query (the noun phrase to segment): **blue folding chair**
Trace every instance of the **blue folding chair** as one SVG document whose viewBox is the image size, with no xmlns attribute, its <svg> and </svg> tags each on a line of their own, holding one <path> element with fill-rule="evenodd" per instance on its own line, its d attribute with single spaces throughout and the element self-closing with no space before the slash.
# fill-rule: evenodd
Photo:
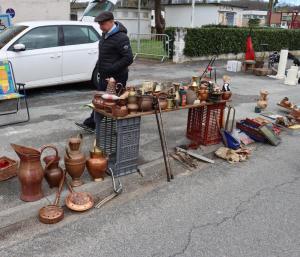
<svg viewBox="0 0 300 257">
<path fill-rule="evenodd" d="M 0 103 L 14 99 L 17 100 L 16 109 L 9 111 L 1 112 L 1 109 L 0 112 L 0 116 L 6 115 L 17 114 L 21 108 L 21 100 L 24 100 L 26 109 L 27 116 L 25 120 L 1 124 L 0 127 L 27 122 L 30 120 L 30 117 L 28 105 L 25 89 L 25 84 L 23 83 L 16 83 L 14 75 L 13 68 L 11 62 L 7 61 L 0 61 Z"/>
</svg>

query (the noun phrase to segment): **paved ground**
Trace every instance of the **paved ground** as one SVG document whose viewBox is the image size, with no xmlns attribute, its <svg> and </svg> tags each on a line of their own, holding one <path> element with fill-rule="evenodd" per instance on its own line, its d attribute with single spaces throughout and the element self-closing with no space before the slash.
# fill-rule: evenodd
<svg viewBox="0 0 300 257">
<path fill-rule="evenodd" d="M 172 183 L 166 183 L 164 179 L 146 184 L 129 193 L 124 194 L 119 198 L 102 209 L 78 215 L 67 212 L 65 221 L 53 226 L 46 226 L 38 223 L 36 219 L 28 220 L 0 230 L 0 256 L 61 256 L 201 256 L 224 257 L 247 256 L 251 257 L 300 256 L 300 208 L 299 204 L 300 182 L 298 144 L 299 136 L 283 135 L 284 142 L 277 147 L 259 144 L 250 161 L 235 165 L 230 165 L 220 161 L 210 166 L 206 165 L 196 172 L 181 172 Z M 0 129 L 0 155 L 4 154 L 14 156 L 9 146 L 9 142 L 39 146 L 48 143 L 53 143 L 59 147 L 61 154 L 68 137 L 79 132 L 72 122 L 85 118 L 88 112 L 79 108 L 93 96 L 91 89 L 79 85 L 67 87 L 35 90 L 30 92 L 30 99 L 32 114 L 32 122 L 28 124 Z M 238 117 L 253 116 L 254 103 L 260 89 L 267 89 L 271 93 L 269 111 L 277 111 L 276 104 L 283 96 L 289 96 L 296 102 L 300 102 L 299 88 L 284 86 L 281 82 L 265 78 L 258 78 L 251 75 L 234 74 L 232 86 L 235 96 L 233 100 L 238 112 Z M 130 80 L 135 84 L 144 79 L 159 78 L 163 80 L 183 80 L 195 74 L 201 64 L 168 65 L 136 63 L 133 67 Z M 141 142 L 141 163 L 150 162 L 161 157 L 156 129 L 153 117 L 143 119 Z M 168 129 L 168 140 L 170 147 L 186 142 L 184 137 L 186 113 L 179 114 L 169 114 L 165 116 Z M 17 181 L 14 179 L 0 184 L 0 202 L 4 209 L 20 204 L 16 196 L 18 192 Z M 85 151 L 92 144 L 93 136 L 85 135 Z M 223 74 L 225 70 L 220 70 L 219 75 Z"/>
</svg>

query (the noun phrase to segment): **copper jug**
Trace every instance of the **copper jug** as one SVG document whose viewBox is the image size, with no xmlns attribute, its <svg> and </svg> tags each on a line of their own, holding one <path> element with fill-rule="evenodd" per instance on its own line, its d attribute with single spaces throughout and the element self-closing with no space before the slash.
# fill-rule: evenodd
<svg viewBox="0 0 300 257">
<path fill-rule="evenodd" d="M 47 148 L 51 148 L 57 151 L 57 149 L 53 146 L 47 145 L 42 147 L 40 151 L 36 149 L 14 144 L 10 144 L 19 157 L 20 159 L 20 164 L 18 170 L 18 176 L 21 186 L 21 192 L 20 199 L 24 201 L 31 202 L 39 200 L 43 197 L 42 186 L 42 182 L 44 175 L 43 167 L 40 160 L 42 152 Z"/>
<path fill-rule="evenodd" d="M 82 143 L 82 136 L 80 133 L 80 135 L 76 137 L 72 137 L 69 139 L 68 146 L 66 149 L 66 154 L 64 158 L 65 166 L 66 170 L 68 173 L 72 178 L 72 180 L 71 185 L 74 187 L 82 185 L 83 183 L 80 179 L 85 169 L 86 161 L 85 155 L 81 152 L 80 148 Z"/>
<path fill-rule="evenodd" d="M 59 165 L 60 158 L 56 151 L 56 155 L 50 155 L 43 158 L 45 159 L 43 159 L 46 165 L 45 168 L 45 178 L 50 188 L 57 187 L 59 187 L 59 185 L 63 177 L 63 171 L 61 167 Z"/>
</svg>

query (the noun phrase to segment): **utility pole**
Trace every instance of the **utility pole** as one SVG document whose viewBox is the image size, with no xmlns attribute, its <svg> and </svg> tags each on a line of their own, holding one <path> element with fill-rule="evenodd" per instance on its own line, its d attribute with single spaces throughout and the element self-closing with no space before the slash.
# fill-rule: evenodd
<svg viewBox="0 0 300 257">
<path fill-rule="evenodd" d="M 138 0 L 138 22 L 137 27 L 138 25 L 137 41 L 137 49 L 139 54 L 140 52 L 140 40 L 141 42 L 140 38 L 141 28 L 140 29 L 141 21 L 141 15 L 140 17 L 141 11 L 141 0 Z"/>
<path fill-rule="evenodd" d="M 191 21 L 191 28 L 194 28 L 194 23 L 195 9 L 195 0 L 192 0 L 192 6 Z"/>
<path fill-rule="evenodd" d="M 273 10 L 274 0 L 269 0 L 268 16 L 268 25 L 270 28 L 271 24 L 271 19 Z"/>
</svg>

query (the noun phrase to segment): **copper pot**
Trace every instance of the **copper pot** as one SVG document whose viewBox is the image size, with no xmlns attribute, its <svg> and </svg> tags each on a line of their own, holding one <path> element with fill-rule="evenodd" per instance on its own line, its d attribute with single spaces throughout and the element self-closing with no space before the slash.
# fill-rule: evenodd
<svg viewBox="0 0 300 257">
<path fill-rule="evenodd" d="M 20 164 L 18 170 L 18 175 L 19 181 L 21 185 L 21 192 L 20 199 L 24 201 L 30 202 L 40 200 L 43 196 L 42 185 L 42 181 L 44 177 L 44 173 L 43 168 L 41 164 L 40 158 L 43 151 L 48 148 L 55 150 L 57 156 L 57 149 L 53 146 L 47 145 L 42 147 L 40 151 L 36 149 L 14 144 L 10 144 L 20 158 Z"/>
<path fill-rule="evenodd" d="M 112 109 L 116 106 L 116 101 L 111 99 L 105 99 L 104 102 L 104 108 L 106 112 L 111 113 L 112 113 Z"/>
<path fill-rule="evenodd" d="M 290 115 L 296 119 L 298 121 L 300 121 L 300 110 L 295 108 L 291 111 Z"/>
<path fill-rule="evenodd" d="M 80 179 L 85 169 L 85 165 L 86 161 L 85 155 L 80 151 L 80 147 L 82 143 L 82 135 L 79 136 L 70 138 L 69 141 L 68 146 L 66 149 L 66 153 L 64 158 L 65 164 L 66 169 L 68 173 L 72 178 L 72 182 L 71 183 L 74 187 L 82 185 L 83 183 Z"/>
<path fill-rule="evenodd" d="M 130 114 L 136 114 L 139 108 L 138 104 L 134 103 L 131 103 L 127 105 L 128 109 L 128 110 Z"/>
<path fill-rule="evenodd" d="M 162 96 L 164 97 L 159 97 L 158 101 L 159 99 L 159 105 L 161 109 L 162 110 L 166 110 L 168 106 L 168 104 L 167 97 L 166 97 Z"/>
<path fill-rule="evenodd" d="M 92 102 L 95 107 L 95 108 L 100 109 L 104 109 L 104 102 L 102 98 L 102 94 L 100 93 L 96 93 L 94 96 L 94 97 L 92 101 Z"/>
<path fill-rule="evenodd" d="M 207 100 L 209 96 L 208 90 L 206 86 L 202 86 L 201 84 L 200 89 L 198 95 L 198 99 L 203 103 L 205 103 Z"/>
<path fill-rule="evenodd" d="M 49 185 L 50 188 L 57 187 L 59 187 L 59 185 L 63 177 L 63 171 L 59 166 L 60 157 L 56 155 L 51 155 L 44 157 L 44 159 L 43 159 L 46 165 L 45 170 L 45 175 L 44 175 L 46 180 Z"/>
<path fill-rule="evenodd" d="M 127 106 L 115 106 L 112 110 L 112 115 L 116 117 L 124 117 L 128 115 L 128 110 Z"/>
<path fill-rule="evenodd" d="M 222 98 L 222 99 L 227 101 L 228 100 L 231 98 L 232 94 L 232 92 L 230 91 L 225 91 L 224 93 L 223 91 Z"/>
<path fill-rule="evenodd" d="M 142 95 L 144 96 L 139 96 L 138 99 L 139 110 L 143 112 L 151 111 L 153 108 L 153 96 L 151 95 Z"/>
<path fill-rule="evenodd" d="M 137 104 L 138 100 L 136 95 L 129 95 L 128 100 L 128 104 Z"/>
<path fill-rule="evenodd" d="M 100 151 L 98 152 L 94 150 L 90 152 L 90 157 L 86 162 L 87 169 L 90 175 L 94 181 L 102 181 L 104 178 L 104 176 L 108 166 L 108 157 Z"/>
</svg>

